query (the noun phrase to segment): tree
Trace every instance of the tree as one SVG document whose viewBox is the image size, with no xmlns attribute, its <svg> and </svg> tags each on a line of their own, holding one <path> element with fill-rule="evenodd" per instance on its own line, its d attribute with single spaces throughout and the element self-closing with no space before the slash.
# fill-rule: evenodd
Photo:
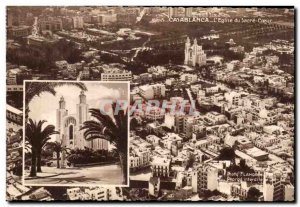
<svg viewBox="0 0 300 207">
<path fill-rule="evenodd" d="M 247 194 L 246 200 L 249 201 L 258 201 L 259 198 L 262 194 L 258 189 L 254 187 L 250 187 Z"/>
<path fill-rule="evenodd" d="M 44 128 L 42 128 L 44 123 L 46 122 L 45 120 L 36 122 L 31 119 L 30 118 L 27 124 L 26 123 L 25 141 L 30 145 L 32 157 L 31 168 L 30 175 L 31 177 L 36 176 L 36 172 L 41 172 L 41 150 L 50 139 L 50 136 L 54 134 L 58 134 L 58 133 L 53 125 L 48 125 Z"/>
<path fill-rule="evenodd" d="M 138 125 L 138 122 L 136 118 L 132 118 L 130 122 L 130 127 L 131 129 L 135 129 Z"/>
<path fill-rule="evenodd" d="M 111 116 L 102 111 L 98 109 L 90 109 L 91 116 L 96 120 L 92 120 L 84 122 L 81 130 L 85 130 L 84 135 L 87 140 L 100 139 L 104 139 L 110 142 L 114 146 L 115 146 L 119 156 L 120 164 L 123 176 L 123 183 L 126 184 L 127 182 L 127 161 L 128 139 L 128 119 L 127 112 L 121 107 L 119 103 L 112 103 L 113 114 Z M 116 106 L 120 109 L 116 115 Z"/>
<path fill-rule="evenodd" d="M 191 166 L 192 168 L 195 161 L 195 157 L 194 154 L 190 153 L 190 154 L 187 161 L 186 170 L 188 170 Z"/>
<path fill-rule="evenodd" d="M 68 150 L 68 148 L 62 146 L 62 143 L 60 142 L 54 141 L 56 142 L 49 142 L 48 145 L 56 154 L 57 166 L 57 168 L 60 168 L 60 155 L 63 151 L 67 152 Z"/>
<path fill-rule="evenodd" d="M 229 160 L 233 161 L 235 158 L 235 150 L 232 148 L 230 147 L 226 147 L 220 150 L 220 154 L 217 159 L 218 160 Z"/>
</svg>

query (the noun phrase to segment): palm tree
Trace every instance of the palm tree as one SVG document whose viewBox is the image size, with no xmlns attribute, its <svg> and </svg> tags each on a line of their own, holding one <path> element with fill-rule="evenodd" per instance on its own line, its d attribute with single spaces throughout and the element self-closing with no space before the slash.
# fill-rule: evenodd
<svg viewBox="0 0 300 207">
<path fill-rule="evenodd" d="M 127 185 L 127 174 L 128 176 L 127 167 L 127 162 L 128 140 L 128 120 L 127 111 L 123 110 L 124 109 L 119 110 L 118 114 L 113 113 L 111 116 L 105 113 L 98 109 L 90 109 L 89 111 L 94 120 L 90 120 L 83 123 L 81 130 L 85 130 L 84 135 L 86 140 L 100 139 L 104 139 L 110 142 L 114 146 L 115 146 L 119 156 L 120 164 L 123 176 L 123 183 Z M 113 103 L 112 106 L 113 112 L 115 112 L 116 107 L 121 108 L 119 103 Z"/>
<path fill-rule="evenodd" d="M 43 130 L 42 128 L 43 124 L 46 122 L 45 120 L 36 122 L 31 119 L 30 118 L 27 124 L 26 123 L 25 141 L 30 145 L 31 149 L 32 159 L 30 175 L 31 177 L 36 176 L 36 172 L 41 172 L 41 151 L 45 144 L 51 139 L 50 136 L 54 134 L 58 134 L 58 133 L 53 125 L 47 125 Z"/>
<path fill-rule="evenodd" d="M 48 145 L 52 150 L 54 150 L 55 153 L 56 151 L 57 167 L 58 168 L 60 168 L 60 154 L 65 151 L 66 153 L 69 149 L 70 148 L 63 147 L 61 142 L 60 142 L 54 141 L 56 142 L 49 142 Z"/>
</svg>

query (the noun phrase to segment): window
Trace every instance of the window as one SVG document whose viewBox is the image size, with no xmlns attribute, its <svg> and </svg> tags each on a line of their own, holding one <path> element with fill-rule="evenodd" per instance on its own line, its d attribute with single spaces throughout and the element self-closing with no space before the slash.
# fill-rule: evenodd
<svg viewBox="0 0 300 207">
<path fill-rule="evenodd" d="M 70 125 L 69 128 L 69 139 L 72 140 L 73 140 L 73 125 Z"/>
</svg>

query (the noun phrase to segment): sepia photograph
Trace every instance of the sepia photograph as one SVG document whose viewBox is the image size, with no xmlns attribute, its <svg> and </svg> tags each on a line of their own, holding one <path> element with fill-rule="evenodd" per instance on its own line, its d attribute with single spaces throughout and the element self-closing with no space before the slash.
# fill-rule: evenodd
<svg viewBox="0 0 300 207">
<path fill-rule="evenodd" d="M 125 186 L 128 184 L 128 115 L 125 109 L 120 108 L 117 113 L 110 113 L 108 108 L 114 109 L 120 105 L 120 100 L 125 101 L 129 101 L 129 84 L 125 82 L 76 82 L 56 81 L 52 82 L 40 81 L 25 81 L 24 96 L 25 101 L 24 116 L 24 138 L 23 142 L 24 160 L 23 164 L 24 168 L 23 175 L 25 186 L 92 186 L 106 185 Z"/>
<path fill-rule="evenodd" d="M 169 201 L 188 202 L 217 202 L 296 203 L 296 154 L 295 95 L 296 73 L 295 50 L 296 15 L 294 6 L 257 6 L 241 7 L 219 6 L 93 6 L 64 6 L 51 5 L 47 6 L 6 6 L 6 201 L 82 201 L 165 202 Z"/>
</svg>

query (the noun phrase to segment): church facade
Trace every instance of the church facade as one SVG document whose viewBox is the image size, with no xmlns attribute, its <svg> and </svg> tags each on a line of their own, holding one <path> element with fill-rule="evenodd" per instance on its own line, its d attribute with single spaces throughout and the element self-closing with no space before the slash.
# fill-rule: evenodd
<svg viewBox="0 0 300 207">
<path fill-rule="evenodd" d="M 60 142 L 64 146 L 71 149 L 82 149 L 86 147 L 95 150 L 108 150 L 108 141 L 101 139 L 96 139 L 88 141 L 84 139 L 84 131 L 79 131 L 85 121 L 90 120 L 89 111 L 89 107 L 86 101 L 86 96 L 82 90 L 79 96 L 79 102 L 76 106 L 76 114 L 69 114 L 66 108 L 66 103 L 63 96 L 59 102 L 59 107 L 56 113 L 56 128 L 59 133 L 56 141 Z"/>
<path fill-rule="evenodd" d="M 195 38 L 193 44 L 191 44 L 189 37 L 188 37 L 185 44 L 185 58 L 184 63 L 185 65 L 194 66 L 198 65 L 201 66 L 206 64 L 206 55 L 203 50 L 201 45 L 198 45 L 197 41 Z"/>
</svg>

